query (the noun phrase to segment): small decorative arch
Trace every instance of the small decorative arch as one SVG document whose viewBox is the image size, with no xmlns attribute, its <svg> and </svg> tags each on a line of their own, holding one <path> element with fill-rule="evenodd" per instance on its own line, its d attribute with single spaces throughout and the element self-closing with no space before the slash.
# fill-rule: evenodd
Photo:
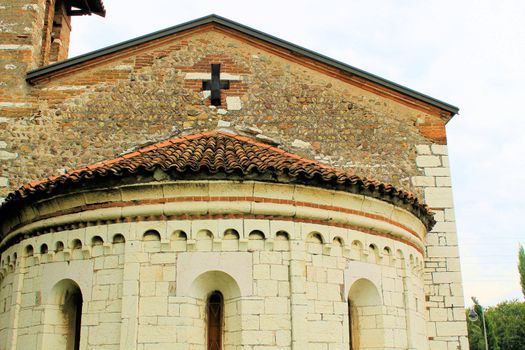
<svg viewBox="0 0 525 350">
<path fill-rule="evenodd" d="M 249 233 L 248 238 L 249 240 L 248 245 L 248 249 L 253 251 L 258 250 L 264 250 L 265 246 L 265 235 L 262 231 L 258 230 L 254 230 Z"/>
<path fill-rule="evenodd" d="M 143 235 L 142 239 L 143 237 L 144 244 L 143 242 L 144 251 L 147 252 L 156 252 L 160 251 L 160 242 L 161 238 L 160 233 L 156 230 L 147 230 Z"/>
<path fill-rule="evenodd" d="M 235 251 L 239 249 L 239 240 L 240 236 L 238 232 L 234 229 L 227 229 L 223 234 L 222 250 L 226 250 Z"/>
<path fill-rule="evenodd" d="M 112 236 L 112 244 L 113 244 L 112 248 L 112 252 L 115 254 L 123 254 L 125 250 L 125 243 L 126 241 L 124 235 L 118 233 Z"/>
<path fill-rule="evenodd" d="M 377 263 L 379 260 L 379 252 L 378 247 L 374 244 L 373 243 L 369 245 L 368 250 L 368 261 L 373 263 Z"/>
<path fill-rule="evenodd" d="M 25 248 L 25 256 L 28 257 L 32 257 L 34 254 L 34 249 L 32 245 L 27 245 Z"/>
<path fill-rule="evenodd" d="M 197 243 L 196 241 L 196 246 L 197 250 L 202 251 L 211 251 L 213 248 L 213 237 L 214 239 L 213 233 L 209 230 L 205 229 L 201 229 L 203 230 L 198 231 L 196 237 Z"/>
<path fill-rule="evenodd" d="M 147 230 L 143 235 L 143 240 L 146 241 L 160 241 L 161 237 L 159 232 L 155 230 Z"/>
<path fill-rule="evenodd" d="M 172 233 L 172 234 L 170 238 L 171 242 L 171 247 L 176 251 L 185 251 L 187 247 L 187 240 L 188 238 L 187 233 L 181 230 L 177 230 Z"/>
<path fill-rule="evenodd" d="M 283 231 L 278 231 L 275 236 L 274 243 L 274 250 L 281 251 L 286 251 L 290 249 L 289 235 L 287 232 Z"/>
<path fill-rule="evenodd" d="M 64 243 L 61 241 L 57 241 L 55 244 L 55 252 L 62 252 L 64 249 Z"/>
<path fill-rule="evenodd" d="M 113 244 L 122 244 L 126 242 L 124 235 L 118 233 L 113 236 L 112 241 Z"/>
<path fill-rule="evenodd" d="M 171 238 L 172 241 L 187 241 L 187 236 L 186 232 L 185 232 L 181 230 L 177 230 L 172 233 Z"/>
<path fill-rule="evenodd" d="M 91 245 L 92 247 L 97 246 L 102 246 L 104 244 L 104 240 L 100 236 L 96 235 L 98 236 L 93 236 L 91 240 Z"/>
<path fill-rule="evenodd" d="M 332 245 L 330 253 L 334 256 L 342 256 L 344 244 L 344 242 L 342 238 L 338 236 L 336 236 L 332 241 Z"/>
<path fill-rule="evenodd" d="M 47 254 L 49 250 L 47 244 L 43 243 L 40 247 L 40 254 Z"/>
<path fill-rule="evenodd" d="M 72 240 L 72 241 L 70 245 L 71 249 L 75 250 L 76 249 L 81 249 L 82 247 L 82 243 L 80 239 L 76 239 Z"/>
<path fill-rule="evenodd" d="M 317 255 L 322 254 L 323 246 L 323 242 L 324 244 L 323 238 L 321 234 L 317 232 L 311 232 L 307 237 L 307 250 L 309 253 Z"/>
</svg>

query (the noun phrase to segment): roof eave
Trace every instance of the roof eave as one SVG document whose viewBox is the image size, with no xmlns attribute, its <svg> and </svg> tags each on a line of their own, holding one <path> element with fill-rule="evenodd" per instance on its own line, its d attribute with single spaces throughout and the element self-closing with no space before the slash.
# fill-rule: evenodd
<svg viewBox="0 0 525 350">
<path fill-rule="evenodd" d="M 428 104 L 450 113 L 450 118 L 459 112 L 459 108 L 443 101 L 434 98 L 378 76 L 326 56 L 265 33 L 244 25 L 214 14 L 135 38 L 78 56 L 27 72 L 26 80 L 30 83 L 36 79 L 51 73 L 83 63 L 87 61 L 107 55 L 144 43 L 188 30 L 207 24 L 215 23 L 240 32 L 258 39 L 339 69 L 342 71 L 370 81 L 392 90 Z"/>
</svg>

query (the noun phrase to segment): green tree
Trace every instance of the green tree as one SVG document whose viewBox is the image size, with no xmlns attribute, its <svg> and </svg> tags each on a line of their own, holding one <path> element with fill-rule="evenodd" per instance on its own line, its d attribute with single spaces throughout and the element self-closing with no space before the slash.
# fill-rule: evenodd
<svg viewBox="0 0 525 350">
<path fill-rule="evenodd" d="M 495 307 L 488 309 L 486 315 L 491 320 L 491 324 L 498 339 L 498 343 L 501 349 L 508 350 L 521 350 L 525 349 L 525 303 L 514 300 L 512 301 L 506 301 L 499 304 Z"/>
<path fill-rule="evenodd" d="M 483 317 L 483 312 L 485 312 L 485 324 L 487 335 L 488 345 L 490 350 L 500 350 L 497 337 L 491 319 L 488 315 L 488 310 L 484 310 L 475 297 L 471 298 L 474 302 L 474 309 L 478 316 L 478 320 L 474 321 L 468 320 L 467 327 L 469 336 L 470 350 L 485 350 L 485 343 L 483 331 L 483 325 L 482 321 Z M 467 316 L 468 314 L 470 310 L 467 310 Z"/>
<path fill-rule="evenodd" d="M 520 244 L 519 248 L 518 259 L 518 268 L 520 276 L 520 281 L 522 292 L 525 298 L 525 251 L 522 245 Z"/>
</svg>

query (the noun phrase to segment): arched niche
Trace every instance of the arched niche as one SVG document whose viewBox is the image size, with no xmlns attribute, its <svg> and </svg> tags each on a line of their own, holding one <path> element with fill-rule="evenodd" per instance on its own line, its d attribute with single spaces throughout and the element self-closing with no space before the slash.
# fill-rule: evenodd
<svg viewBox="0 0 525 350">
<path fill-rule="evenodd" d="M 249 233 L 248 238 L 249 242 L 248 243 L 248 249 L 252 251 L 259 250 L 264 250 L 265 240 L 265 235 L 262 231 L 258 230 L 254 230 Z"/>
<path fill-rule="evenodd" d="M 210 319 L 210 303 L 216 303 L 219 295 L 222 299 L 222 324 L 220 329 L 221 349 L 235 348 L 241 345 L 241 340 L 239 336 L 242 330 L 241 309 L 241 303 L 240 299 L 241 293 L 238 283 L 232 276 L 222 271 L 207 271 L 196 277 L 191 286 L 191 294 L 196 300 L 201 309 L 200 314 L 204 316 L 199 319 L 194 320 L 194 328 L 191 333 L 195 339 L 190 339 L 190 343 L 198 343 L 199 339 L 206 339 L 210 342 L 209 334 L 210 326 L 216 327 L 217 320 Z M 210 322 L 215 323 L 210 325 Z"/>
<path fill-rule="evenodd" d="M 156 252 L 160 251 L 160 243 L 161 237 L 159 232 L 155 230 L 149 230 L 145 232 L 144 231 L 143 238 L 142 236 L 144 251 L 147 252 Z"/>
<path fill-rule="evenodd" d="M 284 231 L 279 231 L 275 234 L 274 243 L 274 250 L 281 251 L 286 251 L 290 249 L 290 237 L 288 233 Z"/>
<path fill-rule="evenodd" d="M 48 297 L 47 304 L 45 305 L 44 320 L 44 327 L 43 348 L 47 349 L 62 350 L 79 350 L 80 346 L 83 297 L 80 288 L 76 282 L 70 279 L 63 279 L 54 285 Z"/>
<path fill-rule="evenodd" d="M 196 237 L 196 249 L 199 251 L 209 251 L 213 250 L 213 241 L 214 237 L 212 232 L 211 231 L 206 229 L 201 229 L 203 230 L 198 231 L 195 237 Z"/>
<path fill-rule="evenodd" d="M 307 251 L 311 254 L 315 254 L 317 255 L 322 254 L 323 250 L 323 245 L 324 241 L 322 236 L 321 233 L 317 232 L 311 232 L 307 237 L 306 241 L 307 245 Z"/>
<path fill-rule="evenodd" d="M 239 248 L 239 238 L 240 236 L 237 230 L 233 229 L 228 229 L 223 233 L 222 244 L 222 250 L 227 251 L 237 251 Z"/>
<path fill-rule="evenodd" d="M 367 350 L 383 348 L 385 343 L 384 320 L 382 301 L 377 287 L 368 279 L 362 278 L 355 281 L 350 288 L 348 295 L 348 319 L 349 349 L 354 350 Z"/>
<path fill-rule="evenodd" d="M 187 248 L 187 244 L 188 236 L 186 232 L 182 230 L 175 230 L 171 235 L 170 240 L 172 249 L 176 251 L 185 251 Z"/>
</svg>

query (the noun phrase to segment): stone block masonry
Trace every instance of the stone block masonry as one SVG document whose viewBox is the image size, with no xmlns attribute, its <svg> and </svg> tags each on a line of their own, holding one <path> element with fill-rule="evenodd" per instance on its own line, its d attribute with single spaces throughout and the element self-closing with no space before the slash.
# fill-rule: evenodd
<svg viewBox="0 0 525 350">
<path fill-rule="evenodd" d="M 422 175 L 412 177 L 413 185 L 420 188 L 424 194 L 425 202 L 435 213 L 436 224 L 431 232 L 427 233 L 426 242 L 425 275 L 425 287 L 429 342 L 431 350 L 468 349 L 468 342 L 465 318 L 463 296 L 459 258 L 450 173 L 447 149 L 446 145 L 432 144 L 433 145 L 422 144 L 416 146 L 417 155 L 416 163 Z"/>
</svg>

